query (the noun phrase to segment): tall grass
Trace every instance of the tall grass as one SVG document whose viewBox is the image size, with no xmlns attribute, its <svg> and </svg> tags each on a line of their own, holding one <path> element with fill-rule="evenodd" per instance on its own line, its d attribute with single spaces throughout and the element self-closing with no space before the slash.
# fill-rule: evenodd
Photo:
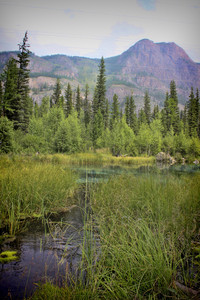
<svg viewBox="0 0 200 300">
<path fill-rule="evenodd" d="M 151 164 L 155 162 L 155 157 L 116 157 L 109 154 L 99 152 L 93 153 L 95 152 L 91 152 L 89 153 L 80 153 L 68 155 L 64 154 L 42 155 L 35 156 L 34 159 L 38 161 L 46 161 L 51 162 L 55 164 L 61 164 L 76 165 L 83 166 L 98 165 L 96 166 L 102 165 L 106 165 L 110 164 L 115 165 L 142 165 Z"/>
<path fill-rule="evenodd" d="M 183 257 L 190 253 L 191 247 L 191 241 L 198 232 L 198 222 L 200 207 L 200 176 L 193 177 L 193 180 L 185 179 L 180 179 L 172 177 L 164 177 L 135 178 L 132 176 L 122 176 L 119 178 L 114 178 L 105 183 L 100 184 L 93 193 L 92 199 L 92 207 L 98 226 L 101 242 L 101 256 L 96 266 L 95 281 L 96 287 L 94 289 L 99 291 L 100 297 L 107 299 L 134 299 L 135 296 L 141 299 L 168 297 L 176 296 L 176 292 L 173 287 L 173 280 L 175 280 L 180 265 L 184 266 Z M 90 280 L 94 283 L 94 278 Z M 183 282 L 183 284 L 188 284 L 188 282 Z"/>
<path fill-rule="evenodd" d="M 0 227 L 8 225 L 10 234 L 14 234 L 19 228 L 20 224 L 20 220 L 27 217 L 31 217 L 35 215 L 43 216 L 50 211 L 55 211 L 59 208 L 70 206 L 74 201 L 73 197 L 76 187 L 76 178 L 72 171 L 59 165 L 54 165 L 50 163 L 43 163 L 34 161 L 26 158 L 12 159 L 6 156 L 0 158 L 0 221 L 1 219 Z"/>
<path fill-rule="evenodd" d="M 87 279 L 74 282 L 74 286 L 66 286 L 60 289 L 48 283 L 40 288 L 32 299 L 57 299 L 189 299 L 176 287 L 175 282 L 180 274 L 183 278 L 180 284 L 193 288 L 194 281 L 190 279 L 196 276 L 190 263 L 190 270 L 187 270 L 189 260 L 191 253 L 191 241 L 198 239 L 200 208 L 200 175 L 196 175 L 191 178 L 179 178 L 172 176 L 165 176 L 135 177 L 131 175 L 113 176 L 109 181 L 90 187 L 90 197 L 92 213 L 85 221 L 84 226 L 85 234 L 83 242 L 83 249 L 81 266 Z M 200 279 L 196 277 L 197 282 Z"/>
</svg>

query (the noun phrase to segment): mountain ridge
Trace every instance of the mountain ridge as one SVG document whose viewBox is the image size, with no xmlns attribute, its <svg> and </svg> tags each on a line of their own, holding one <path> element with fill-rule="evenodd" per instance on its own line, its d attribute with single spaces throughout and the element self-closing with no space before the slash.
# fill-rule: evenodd
<svg viewBox="0 0 200 300">
<path fill-rule="evenodd" d="M 114 93 L 118 93 L 119 101 L 123 104 L 125 97 L 133 92 L 136 102 L 142 106 L 143 97 L 146 90 L 148 90 L 153 102 L 162 106 L 165 99 L 165 94 L 169 87 L 170 81 L 175 80 L 179 97 L 180 103 L 184 104 L 188 98 L 191 86 L 195 89 L 200 87 L 200 64 L 193 61 L 182 48 L 173 42 L 167 43 L 164 42 L 156 43 L 148 39 L 142 39 L 121 54 L 116 56 L 105 58 L 106 73 L 107 81 L 107 98 L 111 101 Z M 30 57 L 30 86 L 32 90 L 31 94 L 35 101 L 40 101 L 41 97 L 45 95 L 45 88 L 41 89 L 41 82 L 46 84 L 46 94 L 49 95 L 53 88 L 52 79 L 60 78 L 64 90 L 69 81 L 74 88 L 79 84 L 82 90 L 87 82 L 91 89 L 91 98 L 95 85 L 100 59 L 75 56 L 68 56 L 64 54 L 58 54 L 42 56 L 40 57 L 32 53 Z M 17 56 L 17 51 L 13 52 L 0 52 L 0 73 L 6 62 L 10 56 Z"/>
</svg>

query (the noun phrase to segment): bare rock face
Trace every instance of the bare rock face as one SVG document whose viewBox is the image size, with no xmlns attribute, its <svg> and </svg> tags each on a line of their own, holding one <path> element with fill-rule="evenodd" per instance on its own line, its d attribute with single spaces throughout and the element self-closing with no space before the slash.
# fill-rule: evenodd
<svg viewBox="0 0 200 300">
<path fill-rule="evenodd" d="M 137 105 L 143 101 L 145 91 L 148 90 L 152 103 L 156 104 L 163 105 L 165 98 L 166 91 L 169 91 L 170 81 L 175 80 L 179 99 L 179 103 L 184 104 L 188 99 L 191 87 L 195 89 L 200 87 L 200 64 L 193 61 L 186 53 L 183 49 L 174 43 L 155 43 L 147 39 L 138 42 L 120 55 L 114 57 L 106 58 L 105 63 L 107 79 L 107 98 L 112 101 L 113 94 L 119 91 L 119 100 L 123 105 L 125 96 L 133 92 Z M 68 81 L 76 86 L 79 84 L 83 90 L 88 82 L 92 96 L 98 72 L 99 59 L 93 59 L 81 57 L 72 57 L 65 55 L 55 55 L 40 57 L 31 53 L 29 66 L 30 70 L 30 76 L 33 78 L 45 77 L 47 81 L 45 85 L 48 85 L 49 78 L 60 78 L 63 86 L 63 93 Z M 12 56 L 17 58 L 17 52 L 0 52 L 0 74 L 6 62 Z M 34 88 L 40 89 L 39 81 L 34 80 Z M 37 97 L 44 97 L 44 88 L 42 92 L 38 92 Z M 35 86 L 38 81 L 38 87 Z M 48 87 L 46 90 L 48 95 Z"/>
</svg>

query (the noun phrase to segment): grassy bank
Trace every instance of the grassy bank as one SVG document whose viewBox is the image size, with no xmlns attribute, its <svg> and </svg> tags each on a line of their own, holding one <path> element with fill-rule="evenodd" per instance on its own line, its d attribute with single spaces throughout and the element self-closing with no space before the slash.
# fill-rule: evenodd
<svg viewBox="0 0 200 300">
<path fill-rule="evenodd" d="M 63 164 L 74 165 L 85 166 L 94 165 L 92 166 L 107 165 L 111 164 L 114 165 L 142 165 L 151 164 L 155 162 L 155 157 L 151 156 L 152 157 L 126 157 L 120 156 L 122 157 L 111 156 L 113 155 L 106 153 L 93 152 L 89 153 L 80 153 L 68 155 L 64 154 L 42 155 L 34 156 L 34 159 L 40 161 L 46 161 L 54 163 Z"/>
<path fill-rule="evenodd" d="M 0 205 L 0 227 L 8 226 L 8 230 L 11 235 L 15 234 L 20 228 L 23 219 L 35 216 L 43 216 L 48 213 L 53 211 L 54 212 L 59 208 L 66 207 L 72 205 L 74 200 L 73 195 L 77 186 L 76 183 L 76 177 L 70 169 L 63 168 L 61 165 L 55 165 L 51 163 L 38 161 L 25 157 L 16 157 L 0 156 L 0 196 L 1 200 Z"/>
<path fill-rule="evenodd" d="M 108 181 L 95 186 L 90 193 L 93 216 L 86 225 L 87 243 L 83 245 L 83 256 L 82 267 L 87 271 L 87 279 L 85 284 L 77 283 L 72 287 L 59 288 L 48 283 L 40 288 L 32 299 L 191 299 L 195 294 L 189 294 L 200 288 L 200 274 L 198 270 L 199 256 L 194 253 L 194 245 L 198 245 L 200 224 L 200 175 L 196 175 L 191 178 L 179 178 L 172 176 L 138 177 L 123 175 L 119 177 L 113 177 Z M 96 249 L 93 236 L 100 238 L 100 250 Z M 185 286 L 187 291 L 184 291 Z"/>
</svg>

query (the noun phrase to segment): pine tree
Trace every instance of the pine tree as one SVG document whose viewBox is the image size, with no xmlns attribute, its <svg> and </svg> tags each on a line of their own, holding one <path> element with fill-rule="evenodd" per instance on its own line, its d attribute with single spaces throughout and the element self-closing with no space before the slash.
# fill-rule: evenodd
<svg viewBox="0 0 200 300">
<path fill-rule="evenodd" d="M 136 134 L 138 130 L 138 124 L 136 112 L 136 107 L 135 102 L 132 94 L 129 100 L 129 125 L 130 127 L 134 132 Z"/>
<path fill-rule="evenodd" d="M 97 77 L 96 92 L 96 98 L 97 112 L 100 108 L 101 113 L 103 117 L 104 120 L 105 118 L 105 114 L 106 96 L 106 84 L 105 67 L 104 59 L 102 56 L 99 66 L 99 73 Z"/>
<path fill-rule="evenodd" d="M 108 100 L 106 97 L 105 108 L 104 123 L 104 127 L 107 128 L 109 127 L 109 119 L 110 115 L 109 108 L 110 110 Z"/>
<path fill-rule="evenodd" d="M 118 121 L 120 116 L 119 107 L 119 105 L 118 96 L 115 94 L 114 93 L 113 100 L 111 108 L 111 119 L 110 126 L 112 130 L 113 127 L 113 123 L 114 125 L 115 120 Z"/>
<path fill-rule="evenodd" d="M 145 124 L 147 124 L 146 115 L 144 111 L 144 109 L 140 109 L 138 115 L 138 125 L 139 129 L 142 125 L 143 124 L 147 125 Z"/>
<path fill-rule="evenodd" d="M 86 84 L 85 89 L 84 106 L 83 104 L 84 112 L 84 119 L 85 127 L 87 128 L 90 122 L 91 118 L 91 106 L 88 98 L 89 92 L 89 88 L 88 84 Z"/>
<path fill-rule="evenodd" d="M 18 75 L 19 69 L 18 69 L 16 60 L 14 58 L 10 58 L 6 65 L 6 68 L 4 69 L 4 73 L 3 75 L 5 80 L 4 85 L 4 95 L 2 103 L 2 114 L 8 118 L 10 120 L 14 122 L 15 129 L 16 128 L 17 128 L 19 117 L 21 113 L 20 109 L 21 105 L 20 101 L 21 99 L 18 93 Z"/>
<path fill-rule="evenodd" d="M 198 94 L 197 92 L 197 97 L 194 96 L 193 87 L 191 87 L 191 92 L 189 96 L 189 99 L 187 107 L 187 115 L 188 119 L 189 135 L 191 136 L 195 136 L 197 135 L 198 123 L 199 103 L 198 105 Z"/>
<path fill-rule="evenodd" d="M 82 102 L 80 94 L 80 89 L 79 84 L 76 91 L 76 102 L 75 107 L 78 114 L 78 119 L 80 116 L 81 109 L 82 107 L 82 103 L 80 102 Z"/>
<path fill-rule="evenodd" d="M 0 79 L 0 117 L 3 116 L 3 89 L 2 82 Z"/>
<path fill-rule="evenodd" d="M 72 91 L 71 86 L 68 82 L 67 88 L 65 92 L 65 100 L 66 98 L 65 111 L 66 117 L 67 117 L 71 114 L 73 109 L 72 96 Z"/>
<path fill-rule="evenodd" d="M 159 111 L 159 106 L 158 105 L 154 105 L 152 116 L 152 119 L 157 120 L 155 119 L 159 119 L 159 114 L 160 116 Z"/>
<path fill-rule="evenodd" d="M 94 121 L 94 118 L 98 111 L 98 104 L 97 91 L 97 87 L 95 87 L 94 92 L 92 104 L 92 109 L 93 119 Z"/>
<path fill-rule="evenodd" d="M 150 124 L 151 120 L 151 111 L 150 100 L 148 92 L 146 90 L 144 98 L 144 111 L 146 118 L 147 124 Z"/>
<path fill-rule="evenodd" d="M 130 125 L 130 100 L 128 95 L 125 100 L 125 116 L 127 125 L 131 126 Z"/>
<path fill-rule="evenodd" d="M 18 75 L 18 95 L 19 93 L 21 99 L 18 102 L 18 112 L 20 112 L 18 115 L 18 119 L 15 127 L 19 127 L 25 131 L 27 129 L 31 113 L 30 112 L 30 103 L 31 101 L 29 95 L 29 75 L 30 71 L 28 68 L 30 52 L 28 48 L 31 46 L 27 43 L 28 41 L 28 34 L 26 30 L 26 32 L 22 44 L 19 44 L 19 49 L 20 53 L 18 55 L 19 70 Z"/>
<path fill-rule="evenodd" d="M 60 103 L 61 91 L 61 85 L 60 80 L 61 79 L 57 78 L 56 83 L 54 88 L 54 92 L 52 96 L 52 105 L 57 105 L 58 107 Z"/>
<path fill-rule="evenodd" d="M 173 79 L 170 83 L 170 97 L 169 102 L 170 120 L 170 127 L 172 124 L 174 131 L 175 134 L 179 133 L 180 129 L 180 120 L 179 113 L 178 102 L 178 98 L 176 89 L 176 85 L 174 80 Z"/>
</svg>

